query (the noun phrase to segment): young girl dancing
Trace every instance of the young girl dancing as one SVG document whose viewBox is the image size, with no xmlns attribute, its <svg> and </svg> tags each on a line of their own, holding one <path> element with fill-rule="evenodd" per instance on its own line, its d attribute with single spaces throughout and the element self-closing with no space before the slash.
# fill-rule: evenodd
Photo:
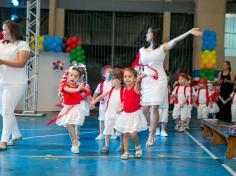
<svg viewBox="0 0 236 176">
<path fill-rule="evenodd" d="M 81 103 L 81 101 L 85 100 L 87 97 L 91 95 L 91 91 L 87 89 L 85 85 L 83 84 L 82 84 L 78 86 L 78 83 L 80 79 L 82 74 L 80 70 L 77 65 L 73 65 L 75 66 L 70 67 L 69 71 L 66 71 L 60 84 L 59 92 L 63 99 L 63 107 L 58 116 L 47 123 L 52 123 L 55 119 L 57 125 L 67 127 L 72 141 L 72 145 L 71 150 L 74 153 L 79 153 L 79 149 L 80 143 L 76 134 L 75 127 L 77 125 L 82 126 L 84 122 L 85 112 L 83 107 Z M 85 93 L 84 96 L 80 94 Z"/>
<path fill-rule="evenodd" d="M 140 131 L 146 130 L 148 128 L 146 119 L 144 115 L 142 109 L 141 111 L 140 101 L 141 81 L 144 76 L 141 72 L 139 78 L 137 76 L 137 72 L 132 68 L 127 68 L 125 69 L 124 70 L 124 74 L 123 78 L 125 86 L 123 98 L 123 107 L 121 108 L 123 111 L 117 120 L 114 127 L 115 129 L 123 134 L 123 138 L 124 152 L 121 156 L 121 159 L 128 159 L 129 157 L 129 135 L 131 135 L 134 141 L 136 153 L 135 154 L 136 157 L 139 158 L 142 156 L 142 150 L 140 144 L 139 145 L 138 134 L 136 134 Z"/>
<path fill-rule="evenodd" d="M 103 154 L 109 153 L 110 139 L 112 134 L 114 134 L 114 126 L 117 119 L 119 115 L 119 110 L 123 101 L 123 88 L 121 85 L 123 77 L 122 72 L 118 69 L 116 69 L 111 72 L 111 79 L 112 85 L 113 87 L 109 90 L 96 98 L 95 100 L 91 102 L 91 106 L 93 107 L 96 103 L 105 97 L 108 96 L 107 105 L 106 104 L 105 123 L 105 128 L 103 134 L 103 135 L 107 136 L 105 138 L 105 146 L 100 152 Z"/>
</svg>

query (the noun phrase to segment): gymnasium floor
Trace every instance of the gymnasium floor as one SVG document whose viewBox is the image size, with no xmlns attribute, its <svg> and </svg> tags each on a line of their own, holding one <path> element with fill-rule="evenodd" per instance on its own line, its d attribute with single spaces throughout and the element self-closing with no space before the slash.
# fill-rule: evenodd
<svg viewBox="0 0 236 176">
<path fill-rule="evenodd" d="M 143 159 L 137 159 L 131 158 L 128 160 L 121 160 L 118 152 L 116 151 L 120 144 L 120 140 L 112 140 L 111 147 L 109 155 L 103 155 L 99 153 L 104 143 L 93 140 L 98 134 L 98 122 L 96 118 L 87 118 L 84 125 L 81 130 L 81 145 L 79 154 L 72 154 L 70 151 L 71 144 L 66 128 L 56 126 L 55 124 L 49 125 L 46 124 L 47 120 L 55 116 L 57 114 L 52 114 L 45 117 L 17 117 L 21 131 L 23 136 L 23 140 L 13 147 L 9 147 L 7 151 L 0 151 L 0 176 L 12 176 L 16 175 L 23 176 L 63 176 L 67 175 L 86 176 L 94 175 L 109 176 L 144 175 L 149 176 L 153 175 L 164 176 L 210 176 L 208 175 L 221 176 L 236 175 L 236 159 L 228 160 L 224 158 L 224 153 L 226 149 L 224 145 L 213 147 L 210 144 L 210 140 L 203 139 L 199 125 L 199 121 L 194 120 L 192 126 L 192 130 L 182 133 L 177 133 L 173 131 L 174 122 L 172 120 L 168 125 L 169 138 L 158 137 L 155 146 L 150 148 L 145 148 L 145 143 L 147 136 L 147 131 L 140 134 L 140 140 L 143 150 Z M 135 152 L 131 143 L 131 152 Z M 2 130 L 2 122 L 0 128 Z"/>
</svg>

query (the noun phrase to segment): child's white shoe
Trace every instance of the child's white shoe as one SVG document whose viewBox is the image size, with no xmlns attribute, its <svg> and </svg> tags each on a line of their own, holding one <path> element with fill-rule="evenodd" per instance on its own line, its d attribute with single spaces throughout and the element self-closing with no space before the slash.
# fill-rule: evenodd
<svg viewBox="0 0 236 176">
<path fill-rule="evenodd" d="M 155 136 L 156 134 L 156 136 L 160 136 L 161 135 L 160 130 L 160 128 L 156 128 Z"/>
<path fill-rule="evenodd" d="M 168 135 L 166 131 L 167 130 L 161 130 L 160 136 L 165 137 L 169 136 Z"/>
<path fill-rule="evenodd" d="M 118 139 L 117 138 L 117 135 L 115 133 L 111 135 L 111 139 L 114 140 Z"/>
<path fill-rule="evenodd" d="M 99 141 L 105 139 L 104 135 L 102 134 L 100 134 L 94 139 Z"/>
<path fill-rule="evenodd" d="M 71 150 L 71 152 L 76 154 L 80 152 L 79 151 L 80 142 L 79 140 L 77 145 L 72 145 Z"/>
</svg>

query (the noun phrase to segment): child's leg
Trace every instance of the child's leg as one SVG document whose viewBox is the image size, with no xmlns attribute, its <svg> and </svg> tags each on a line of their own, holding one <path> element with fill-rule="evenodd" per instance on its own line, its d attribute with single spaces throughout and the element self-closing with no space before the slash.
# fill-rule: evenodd
<svg viewBox="0 0 236 176">
<path fill-rule="evenodd" d="M 124 133 L 123 136 L 123 142 L 124 148 L 124 152 L 121 156 L 121 159 L 128 159 L 129 157 L 129 133 Z"/>
<path fill-rule="evenodd" d="M 78 139 L 80 139 L 80 126 L 79 125 L 75 125 L 75 132 Z"/>
<path fill-rule="evenodd" d="M 103 134 L 104 130 L 104 120 L 100 120 L 100 134 Z"/>
<path fill-rule="evenodd" d="M 110 141 L 111 135 L 106 135 L 105 140 L 105 147 L 108 148 L 109 148 L 110 144 Z"/>
<path fill-rule="evenodd" d="M 69 124 L 67 124 L 67 127 L 72 141 L 72 145 L 77 145 L 78 143 L 78 139 L 74 129 L 73 125 Z"/>
<path fill-rule="evenodd" d="M 110 140 L 111 136 L 112 135 L 106 135 L 105 138 L 105 148 L 103 148 L 100 152 L 103 154 L 109 153 Z"/>
<path fill-rule="evenodd" d="M 129 133 L 124 133 L 123 135 L 123 139 L 124 151 L 127 153 L 129 153 Z"/>
<path fill-rule="evenodd" d="M 139 145 L 139 141 L 138 137 L 137 132 L 133 132 L 132 134 L 131 132 L 131 135 L 134 141 L 135 147 L 138 147 Z"/>
<path fill-rule="evenodd" d="M 120 146 L 118 150 L 118 152 L 124 152 L 123 138 L 123 134 L 121 135 L 120 136 Z"/>
<path fill-rule="evenodd" d="M 136 153 L 135 151 L 135 156 L 139 158 L 142 156 L 142 150 L 140 145 L 139 144 L 139 140 L 137 132 L 133 132 L 132 134 L 131 132 L 131 135 L 134 141 L 135 147 Z"/>
</svg>

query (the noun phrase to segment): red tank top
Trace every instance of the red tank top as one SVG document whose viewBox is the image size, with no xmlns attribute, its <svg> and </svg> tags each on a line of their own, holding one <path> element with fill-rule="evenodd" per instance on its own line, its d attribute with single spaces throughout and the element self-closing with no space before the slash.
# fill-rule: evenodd
<svg viewBox="0 0 236 176">
<path fill-rule="evenodd" d="M 129 89 L 125 89 L 124 92 L 124 112 L 125 112 L 129 113 L 134 112 L 140 109 L 141 108 L 140 101 L 140 94 L 138 94 L 134 91 L 134 87 L 132 87 L 132 88 L 128 90 Z"/>
<path fill-rule="evenodd" d="M 67 84 L 64 84 L 63 87 L 63 96 L 64 104 L 69 105 L 71 105 L 80 104 L 81 98 L 80 92 L 70 93 L 65 91 L 64 88 L 65 87 L 74 88 L 78 88 L 78 86 L 73 86 L 73 87 Z"/>
</svg>

